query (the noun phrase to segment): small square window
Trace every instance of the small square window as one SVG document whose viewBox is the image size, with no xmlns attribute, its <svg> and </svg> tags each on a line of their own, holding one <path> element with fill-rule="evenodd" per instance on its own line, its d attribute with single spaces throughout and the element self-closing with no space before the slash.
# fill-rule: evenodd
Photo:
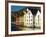
<svg viewBox="0 0 46 37">
<path fill-rule="evenodd" d="M 33 21 L 32 18 L 31 21 Z"/>
<path fill-rule="evenodd" d="M 28 21 L 28 20 L 27 19 L 27 21 Z"/>
</svg>

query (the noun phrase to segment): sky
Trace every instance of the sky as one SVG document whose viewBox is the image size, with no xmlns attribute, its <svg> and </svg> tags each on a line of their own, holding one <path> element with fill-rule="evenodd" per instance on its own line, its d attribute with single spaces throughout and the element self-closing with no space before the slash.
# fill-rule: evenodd
<svg viewBox="0 0 46 37">
<path fill-rule="evenodd" d="M 11 6 L 11 11 L 16 11 L 26 8 L 26 7 L 27 6 Z M 31 10 L 32 9 L 36 9 L 38 7 L 27 7 L 28 8 Z"/>
<path fill-rule="evenodd" d="M 22 6 L 11 6 L 11 11 L 18 11 L 26 7 Z"/>
<path fill-rule="evenodd" d="M 36 15 L 36 14 L 38 10 L 41 11 L 40 8 L 41 7 L 32 7 L 20 6 L 11 6 L 11 11 L 14 11 L 12 12 L 16 11 L 23 10 L 21 9 L 27 8 L 32 11 L 32 14 L 35 15 Z"/>
</svg>

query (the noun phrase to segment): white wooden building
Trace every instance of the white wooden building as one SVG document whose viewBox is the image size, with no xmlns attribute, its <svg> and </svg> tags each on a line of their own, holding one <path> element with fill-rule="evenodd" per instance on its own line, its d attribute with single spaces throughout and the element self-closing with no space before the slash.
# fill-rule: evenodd
<svg viewBox="0 0 46 37">
<path fill-rule="evenodd" d="M 36 15 L 35 18 L 35 26 L 38 27 L 40 26 L 40 20 L 41 22 L 40 17 L 40 11 L 38 10 Z"/>
<path fill-rule="evenodd" d="M 33 26 L 33 16 L 31 10 L 30 11 L 27 7 L 27 12 L 24 12 L 24 26 L 28 26 L 27 27 Z"/>
</svg>

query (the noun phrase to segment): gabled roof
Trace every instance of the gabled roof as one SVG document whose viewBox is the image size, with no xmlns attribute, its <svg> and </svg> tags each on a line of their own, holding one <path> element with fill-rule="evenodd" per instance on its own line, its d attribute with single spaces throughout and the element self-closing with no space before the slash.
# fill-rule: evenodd
<svg viewBox="0 0 46 37">
<path fill-rule="evenodd" d="M 39 15 L 40 15 L 40 11 L 38 9 L 36 16 Z"/>
<path fill-rule="evenodd" d="M 30 11 L 27 7 L 27 14 L 32 14 L 31 9 Z"/>
</svg>

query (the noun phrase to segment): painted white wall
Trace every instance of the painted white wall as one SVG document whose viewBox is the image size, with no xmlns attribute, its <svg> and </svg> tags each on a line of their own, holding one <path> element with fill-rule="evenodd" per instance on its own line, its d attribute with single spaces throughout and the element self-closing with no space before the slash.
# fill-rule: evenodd
<svg viewBox="0 0 46 37">
<path fill-rule="evenodd" d="M 5 37 L 5 34 L 4 36 L 5 32 L 5 0 L 0 0 L 0 37 Z M 43 35 L 33 35 L 21 36 L 13 36 L 16 37 L 46 37 L 46 30 L 45 30 L 45 34 Z M 45 0 L 27 0 L 25 1 L 29 1 L 40 2 L 45 2 Z M 46 18 L 46 12 L 45 14 L 45 17 Z M 45 28 L 46 28 L 46 26 L 45 24 Z M 45 22 L 46 24 L 46 19 Z M 24 1 L 26 0 L 22 0 Z M 46 8 L 46 7 L 45 6 L 45 8 Z"/>
<path fill-rule="evenodd" d="M 5 35 L 5 0 L 0 0 L 0 37 L 4 37 Z"/>
<path fill-rule="evenodd" d="M 28 27 L 33 26 L 33 16 L 31 11 L 27 8 L 27 12 L 24 16 L 24 25 L 26 26 L 30 26 Z M 28 17 L 30 16 L 30 18 Z M 31 24 L 32 22 L 32 26 Z M 29 14 L 30 12 L 30 15 Z M 30 20 L 30 23 L 29 21 Z M 32 21 L 31 22 L 31 20 L 32 20 Z"/>
<path fill-rule="evenodd" d="M 40 11 L 38 10 L 36 15 L 35 18 L 35 26 L 39 27 L 41 23 L 41 19 L 43 18 L 39 18 L 42 16 L 40 16 Z M 39 17 L 38 19 L 38 15 Z M 39 23 L 38 22 L 39 19 Z"/>
</svg>

